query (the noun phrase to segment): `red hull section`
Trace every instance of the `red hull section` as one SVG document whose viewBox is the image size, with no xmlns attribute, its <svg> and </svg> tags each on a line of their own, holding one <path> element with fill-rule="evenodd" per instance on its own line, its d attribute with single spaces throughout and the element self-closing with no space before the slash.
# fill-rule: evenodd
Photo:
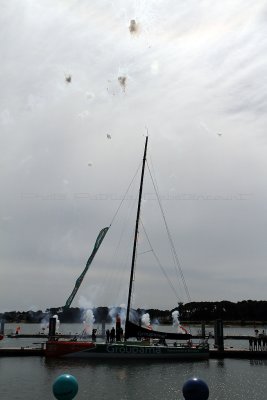
<svg viewBox="0 0 267 400">
<path fill-rule="evenodd" d="M 94 342 L 64 341 L 58 341 L 54 340 L 56 341 L 49 341 L 46 343 L 46 347 L 45 354 L 47 357 L 55 357 L 73 353 L 96 347 Z"/>
</svg>

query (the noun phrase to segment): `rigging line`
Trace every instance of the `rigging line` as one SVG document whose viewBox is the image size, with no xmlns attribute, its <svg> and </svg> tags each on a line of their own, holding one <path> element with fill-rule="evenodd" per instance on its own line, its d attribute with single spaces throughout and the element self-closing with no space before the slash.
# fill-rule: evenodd
<svg viewBox="0 0 267 400">
<path fill-rule="evenodd" d="M 180 274 L 184 287 L 185 291 L 189 301 L 191 302 L 191 298 L 184 276 L 178 256 L 176 251 L 174 245 L 171 234 L 168 227 L 164 211 L 157 191 L 156 186 L 154 181 L 148 164 L 147 165 L 152 182 L 161 211 L 167 233 L 168 236 L 175 260 L 179 269 Z"/>
<path fill-rule="evenodd" d="M 141 166 L 141 162 L 139 166 L 138 166 L 137 170 L 128 187 L 120 203 L 118 208 L 115 213 L 111 221 L 110 226 L 111 226 L 117 215 L 124 201 L 131 186 L 136 177 L 139 170 Z"/>
<path fill-rule="evenodd" d="M 179 272 L 177 269 L 177 264 L 179 264 L 179 260 L 178 263 L 175 257 L 175 250 L 174 246 L 172 246 L 171 234 L 170 234 L 166 220 L 165 221 L 165 227 L 169 241 L 171 249 L 171 254 L 173 259 L 174 265 L 175 266 L 176 266 L 175 270 L 179 281 L 182 273 L 180 271 L 180 278 L 179 276 Z M 152 174 L 149 168 L 149 164 L 148 167 L 150 175 L 154 188 L 157 198 L 161 211 L 163 218 L 164 221 L 164 214 L 162 206 L 160 202 L 158 194 L 159 192 L 158 186 L 156 180 L 156 175 L 154 179 L 152 178 Z M 154 170 L 151 156 L 150 155 L 150 160 L 151 162 L 154 175 L 155 175 L 155 171 Z M 183 289 L 186 291 L 184 283 L 183 284 Z"/>
<path fill-rule="evenodd" d="M 126 230 L 131 213 L 132 215 L 134 205 L 136 204 L 136 198 L 132 197 L 130 199 L 131 202 L 129 208 L 128 208 L 126 217 L 123 220 L 122 228 L 121 230 L 119 239 L 115 249 L 111 257 L 112 264 L 116 265 L 117 267 L 121 264 L 121 273 L 118 275 L 118 271 L 115 270 L 115 275 L 116 273 L 118 277 L 119 275 L 119 279 L 117 279 L 117 285 L 118 287 L 122 287 L 121 283 L 126 270 L 126 268 L 129 264 L 127 262 L 130 256 L 130 249 L 129 247 L 129 252 L 127 252 L 127 256 L 123 255 L 124 254 L 119 254 L 119 250 L 121 247 L 122 241 L 124 237 L 125 239 L 126 234 Z M 106 274 L 106 280 L 108 280 L 112 283 L 112 279 L 109 279 L 107 275 Z M 131 238 L 131 242 L 133 240 L 132 236 Z M 114 269 L 111 270 L 114 272 Z M 129 192 L 129 187 L 128 190 Z M 114 273 L 112 276 L 113 277 Z"/>
<path fill-rule="evenodd" d="M 145 254 L 149 252 L 153 252 L 153 249 L 151 249 L 137 254 L 138 256 L 141 255 Z"/>
<path fill-rule="evenodd" d="M 151 167 L 153 173 L 155 185 L 158 192 L 159 192 L 158 186 L 156 178 L 155 169 L 153 164 L 151 155 L 149 154 L 150 159 Z"/>
<path fill-rule="evenodd" d="M 126 226 L 129 219 L 134 205 L 137 199 L 132 196 L 131 192 L 129 199 L 132 203 L 128 209 L 127 216 L 123 220 L 122 230 L 121 228 L 120 236 L 115 249 L 111 257 L 112 264 L 116 265 L 118 270 L 119 265 L 123 266 L 123 271 L 118 276 L 120 277 L 119 281 L 116 286 L 121 287 L 121 282 L 123 278 L 123 274 L 125 271 L 126 263 L 123 256 L 118 257 L 119 249 L 121 245 L 122 239 L 125 235 Z M 111 221 L 110 226 L 111 226 L 119 212 L 127 195 L 129 195 L 130 189 L 132 190 L 133 184 L 134 181 L 140 168 L 141 163 L 137 169 L 134 176 L 131 181 L 122 199 L 116 212 Z M 105 279 L 104 277 L 105 282 L 110 282 L 112 286 L 114 286 L 113 281 L 113 275 L 119 271 L 115 272 L 113 267 L 109 272 L 109 273 L 105 274 Z M 116 260 L 116 262 L 113 261 Z M 118 225 L 118 220 L 117 223 Z"/>
<path fill-rule="evenodd" d="M 152 173 L 151 172 L 149 170 L 152 182 L 154 181 L 155 185 L 154 187 L 156 194 L 159 193 L 159 189 L 156 177 L 155 169 L 153 163 L 152 159 L 151 154 L 149 154 Z M 179 273 L 179 272 L 177 269 L 177 261 L 175 257 L 175 248 L 171 246 L 171 252 L 174 264 L 174 266 L 176 266 L 175 270 L 178 278 L 178 282 L 180 280 Z M 170 237 L 169 233 L 168 235 L 168 231 L 167 229 L 168 239 L 169 237 L 169 242 L 171 242 Z M 153 180 L 152 178 L 152 174 L 153 173 L 154 178 Z M 186 293 L 185 287 L 185 285 L 184 288 L 184 289 Z M 147 162 L 148 168 L 149 166 Z M 164 216 L 163 212 L 162 210 L 162 213 Z M 181 273 L 180 271 L 180 275 L 181 277 Z M 167 226 L 167 222 L 166 225 L 164 226 Z M 186 294 L 188 297 L 187 293 Z M 182 284 L 184 285 L 184 283 Z M 159 200 L 158 201 L 159 203 Z"/>
<path fill-rule="evenodd" d="M 175 295 L 176 298 L 180 301 L 181 301 L 181 299 L 177 294 L 177 292 L 174 287 L 170 279 L 166 273 L 166 272 L 163 267 L 160 261 L 153 248 L 150 240 L 146 231 L 143 223 L 141 219 L 141 223 L 147 240 L 151 248 L 152 253 L 153 253 L 156 260 L 161 270 L 168 282 Z"/>
</svg>

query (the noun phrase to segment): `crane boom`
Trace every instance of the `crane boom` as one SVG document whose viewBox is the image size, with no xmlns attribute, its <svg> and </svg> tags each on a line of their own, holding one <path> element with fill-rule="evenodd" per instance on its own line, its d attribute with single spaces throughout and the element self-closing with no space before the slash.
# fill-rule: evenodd
<svg viewBox="0 0 267 400">
<path fill-rule="evenodd" d="M 65 310 L 69 308 L 81 284 L 83 280 L 85 275 L 89 268 L 94 258 L 94 257 L 98 250 L 109 228 L 110 227 L 104 227 L 100 232 L 96 240 L 95 245 L 91 254 L 82 273 L 78 278 L 76 281 L 74 288 L 71 294 L 67 300 L 65 306 L 62 308 Z"/>
</svg>

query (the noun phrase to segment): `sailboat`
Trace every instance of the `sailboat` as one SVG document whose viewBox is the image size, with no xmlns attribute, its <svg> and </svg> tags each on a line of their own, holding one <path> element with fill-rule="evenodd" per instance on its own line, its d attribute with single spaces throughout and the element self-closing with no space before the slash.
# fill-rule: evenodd
<svg viewBox="0 0 267 400">
<path fill-rule="evenodd" d="M 185 360 L 201 360 L 209 358 L 209 347 L 207 343 L 192 344 L 192 336 L 188 333 L 163 332 L 143 327 L 130 320 L 131 303 L 133 283 L 134 276 L 138 234 L 145 168 L 148 139 L 148 135 L 146 138 L 143 158 L 138 201 L 132 257 L 125 325 L 124 340 L 121 339 L 120 334 L 121 329 L 120 322 L 120 318 L 117 318 L 116 325 L 116 340 L 109 342 L 101 342 L 74 337 L 76 338 L 65 340 L 60 338 L 55 335 L 55 321 L 50 318 L 50 337 L 45 345 L 45 353 L 46 357 L 57 357 L 113 359 L 162 359 Z M 93 251 L 82 274 L 77 280 L 71 296 L 67 300 L 65 307 L 69 307 L 80 285 L 82 280 L 92 261 L 108 229 L 104 227 L 99 234 Z"/>
</svg>

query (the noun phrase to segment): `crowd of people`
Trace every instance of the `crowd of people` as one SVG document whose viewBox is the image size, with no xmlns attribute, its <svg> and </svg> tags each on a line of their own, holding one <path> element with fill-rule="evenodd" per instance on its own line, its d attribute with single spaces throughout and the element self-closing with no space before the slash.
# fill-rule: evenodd
<svg viewBox="0 0 267 400">
<path fill-rule="evenodd" d="M 255 336 L 251 337 L 249 337 L 249 350 L 252 351 L 266 351 L 267 349 L 267 337 L 264 330 L 263 330 L 261 334 L 256 328 L 255 332 Z"/>
<path fill-rule="evenodd" d="M 123 340 L 123 330 L 120 326 L 119 330 L 115 330 L 115 328 L 113 327 L 109 330 L 108 328 L 106 331 L 106 343 L 110 343 L 119 342 Z"/>
</svg>

